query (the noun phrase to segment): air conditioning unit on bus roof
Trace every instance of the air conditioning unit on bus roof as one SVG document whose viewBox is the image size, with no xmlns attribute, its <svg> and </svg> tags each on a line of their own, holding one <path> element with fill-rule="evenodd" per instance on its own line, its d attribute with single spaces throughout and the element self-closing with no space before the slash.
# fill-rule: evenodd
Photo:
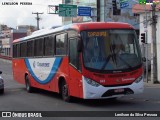
<svg viewBox="0 0 160 120">
<path fill-rule="evenodd" d="M 56 29 L 54 28 L 62 27 L 60 25 L 58 26 L 52 26 L 51 29 Z"/>
<path fill-rule="evenodd" d="M 51 27 L 39 30 L 33 32 L 32 35 L 34 34 L 38 34 L 47 30 L 54 29 L 62 26 L 53 26 Z"/>
</svg>

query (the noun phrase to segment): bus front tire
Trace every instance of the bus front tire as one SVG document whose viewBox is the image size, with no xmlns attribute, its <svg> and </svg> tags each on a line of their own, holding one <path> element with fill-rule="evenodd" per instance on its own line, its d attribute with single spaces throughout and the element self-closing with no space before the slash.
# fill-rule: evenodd
<svg viewBox="0 0 160 120">
<path fill-rule="evenodd" d="M 68 87 L 68 86 L 65 81 L 66 80 L 63 80 L 61 86 L 61 91 L 62 99 L 67 102 L 71 102 L 71 96 L 69 96 Z"/>
<path fill-rule="evenodd" d="M 4 94 L 4 88 L 2 89 L 0 89 L 0 94 Z"/>
<path fill-rule="evenodd" d="M 27 92 L 29 92 L 29 93 L 33 92 L 33 87 L 32 89 L 30 82 L 28 74 L 25 78 L 26 88 Z"/>
</svg>

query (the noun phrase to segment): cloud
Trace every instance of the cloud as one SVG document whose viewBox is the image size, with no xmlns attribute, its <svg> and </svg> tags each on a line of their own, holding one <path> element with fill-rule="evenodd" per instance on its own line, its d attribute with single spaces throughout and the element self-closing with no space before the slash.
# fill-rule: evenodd
<svg viewBox="0 0 160 120">
<path fill-rule="evenodd" d="M 35 18 L 36 16 L 36 14 L 32 14 L 32 12 L 42 12 L 45 14 L 39 15 L 42 19 L 40 21 L 40 28 L 44 27 L 45 28 L 51 26 L 61 25 L 62 23 L 62 18 L 57 15 L 52 14 L 48 14 L 47 9 L 48 9 L 48 5 L 56 5 L 60 4 L 60 0 L 6 0 L 0 0 L 0 24 L 5 24 L 9 26 L 14 28 L 19 25 L 37 25 L 37 22 Z M 1 4 L 5 2 L 19 2 L 17 3 L 24 2 L 30 2 L 33 4 L 31 5 L 3 5 Z"/>
</svg>

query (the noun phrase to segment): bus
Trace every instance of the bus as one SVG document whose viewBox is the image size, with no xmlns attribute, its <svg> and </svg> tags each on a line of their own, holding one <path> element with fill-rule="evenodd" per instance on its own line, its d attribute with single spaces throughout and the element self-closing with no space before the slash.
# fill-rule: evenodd
<svg viewBox="0 0 160 120">
<path fill-rule="evenodd" d="M 63 26 L 56 28 L 49 28 L 41 30 L 34 32 L 29 36 L 23 38 L 17 39 L 13 41 L 13 55 L 12 64 L 14 80 L 18 82 L 26 85 L 26 89 L 28 92 L 32 92 L 33 88 L 37 88 L 58 93 L 61 94 L 63 100 L 68 102 L 72 100 L 73 97 L 85 99 L 94 99 L 115 98 L 131 94 L 143 93 L 144 86 L 143 85 L 143 73 L 142 60 L 140 48 L 138 40 L 134 28 L 130 25 L 126 23 L 116 22 L 87 22 L 85 23 L 81 23 L 71 24 Z"/>
</svg>

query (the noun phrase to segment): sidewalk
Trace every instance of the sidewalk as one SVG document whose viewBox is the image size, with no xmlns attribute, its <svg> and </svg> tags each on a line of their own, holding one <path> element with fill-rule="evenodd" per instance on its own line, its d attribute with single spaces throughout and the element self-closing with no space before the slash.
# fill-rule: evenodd
<svg viewBox="0 0 160 120">
<path fill-rule="evenodd" d="M 11 63 L 13 62 L 10 60 L 0 58 L 0 61 Z"/>
<path fill-rule="evenodd" d="M 160 88 L 160 83 L 153 83 L 153 80 L 151 78 L 151 72 L 149 72 L 148 75 L 148 83 L 145 79 L 144 82 L 144 87 L 153 87 Z M 144 76 L 145 76 L 145 75 L 144 74 Z"/>
<path fill-rule="evenodd" d="M 160 84 L 154 84 L 150 81 L 146 82 L 145 80 L 144 83 L 144 87 L 153 87 L 160 88 Z"/>
</svg>

